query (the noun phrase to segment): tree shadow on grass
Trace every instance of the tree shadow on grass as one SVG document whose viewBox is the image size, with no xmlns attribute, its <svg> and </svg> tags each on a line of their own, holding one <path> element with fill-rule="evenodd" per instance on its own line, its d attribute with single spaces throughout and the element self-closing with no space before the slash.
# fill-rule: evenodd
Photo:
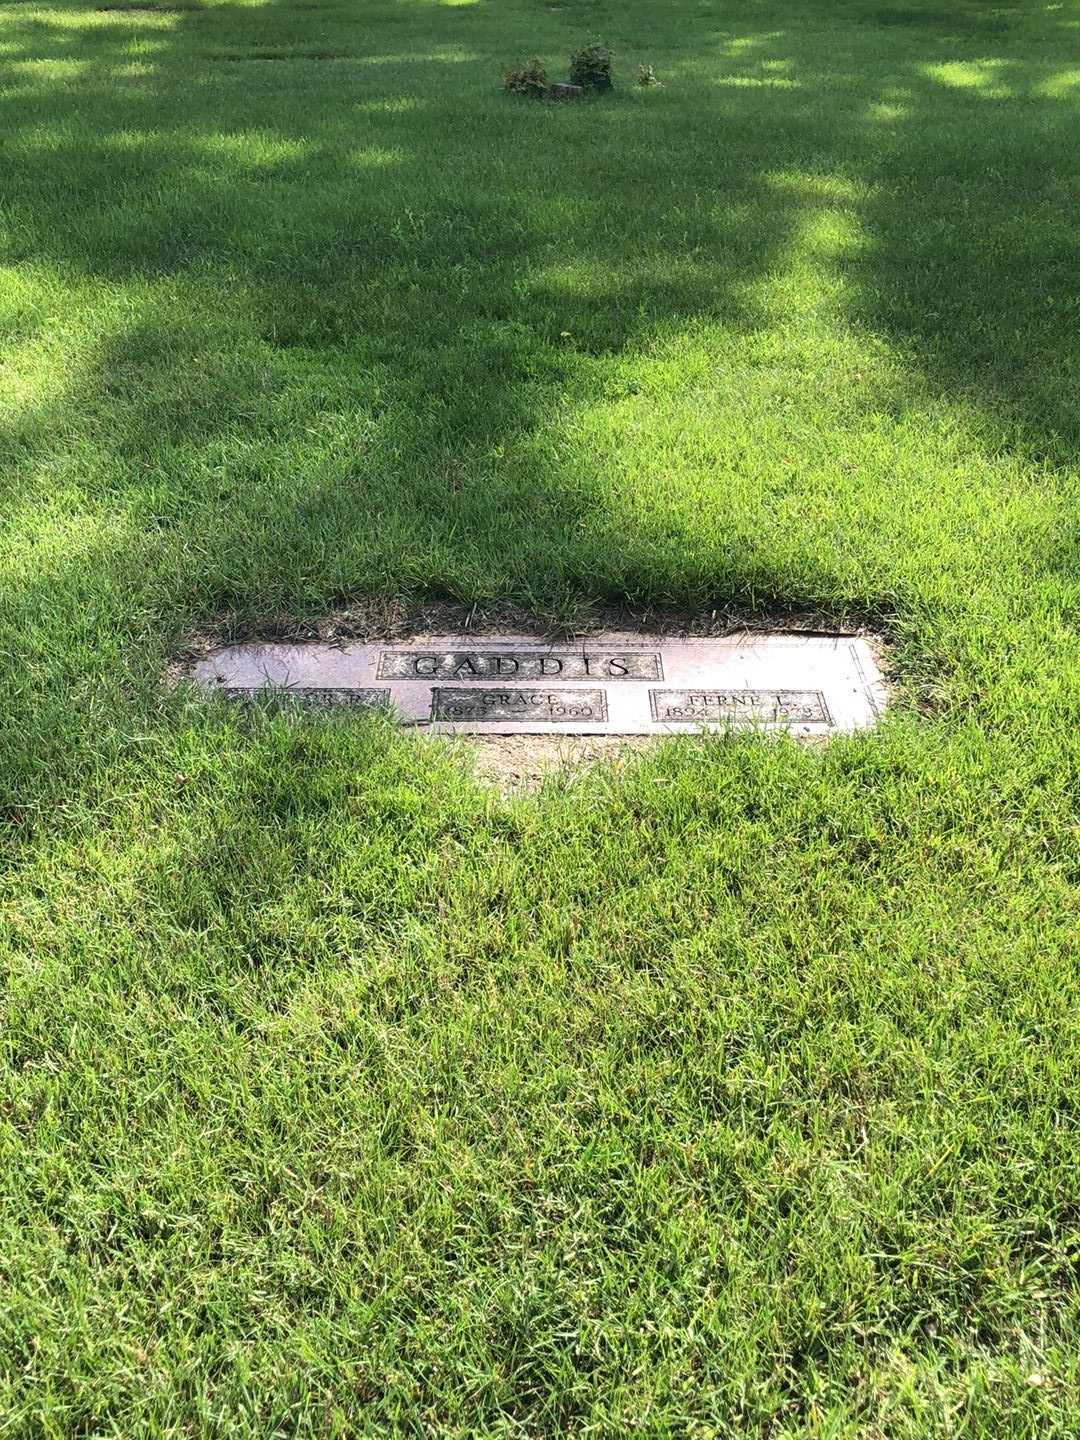
<svg viewBox="0 0 1080 1440">
<path fill-rule="evenodd" d="M 907 78 L 903 91 L 882 104 L 878 123 L 891 127 L 896 143 L 867 173 L 874 187 L 863 216 L 869 243 L 849 267 L 857 283 L 851 312 L 856 321 L 896 344 L 935 386 L 979 408 L 1005 443 L 1040 463 L 1074 465 L 1080 448 L 1080 414 L 1074 401 L 1080 374 L 1080 239 L 1070 162 L 1080 125 L 1077 109 L 1054 91 L 1061 68 L 983 61 L 929 64 Z M 944 113 L 956 126 L 936 132 L 929 120 Z"/>
<path fill-rule="evenodd" d="M 11 460 L 29 474 L 65 428 L 82 436 L 93 496 L 124 511 L 132 531 L 176 532 L 151 604 L 199 619 L 224 607 L 252 617 L 284 608 L 303 614 L 360 591 L 433 588 L 472 598 L 508 593 L 543 605 L 619 595 L 641 602 L 820 605 L 874 610 L 872 589 L 839 595 L 827 569 L 770 576 L 752 534 L 712 535 L 688 555 L 693 506 L 631 510 L 610 482 L 611 448 L 593 455 L 581 412 L 610 410 L 613 425 L 653 423 L 681 382 L 649 377 L 693 362 L 679 342 L 702 326 L 705 355 L 718 337 L 765 335 L 785 319 L 763 296 L 823 207 L 812 190 L 777 178 L 843 176 L 862 243 L 830 264 L 846 284 L 833 318 L 888 339 L 930 384 L 976 407 L 988 441 L 1061 463 L 1075 455 L 1077 421 L 1068 400 L 1079 344 L 1067 295 L 1076 237 L 1064 205 L 1065 146 L 1076 119 L 1054 62 L 1010 62 L 989 52 L 1014 30 L 1019 7 L 999 6 L 994 27 L 969 6 L 958 23 L 922 6 L 769 30 L 759 14 L 697 22 L 720 56 L 716 74 L 686 67 L 684 86 L 714 87 L 715 103 L 689 111 L 673 85 L 641 120 L 641 96 L 578 108 L 526 107 L 496 93 L 490 60 L 494 21 L 482 10 L 464 22 L 426 6 L 383 8 L 359 31 L 353 16 L 333 10 L 325 34 L 284 5 L 168 12 L 145 25 L 111 13 L 88 24 L 33 18 L 8 25 L 5 62 L 19 81 L 0 100 L 12 146 L 7 258 L 118 302 L 89 325 L 69 384 L 7 436 Z M 35 59 L 68 61 L 82 67 L 66 93 L 35 79 Z M 788 475 L 761 482 L 760 525 L 782 523 L 768 491 L 791 492 Z M 147 576 L 146 554 L 113 557 L 128 584 Z M 902 57 L 883 52 L 895 30 L 907 37 Z M 425 35 L 419 57 L 397 41 Z"/>
<path fill-rule="evenodd" d="M 103 485 L 139 513 L 147 451 L 168 443 L 168 481 L 149 488 L 154 515 L 168 486 L 184 496 L 186 524 L 198 518 L 216 550 L 229 534 L 237 554 L 278 533 L 262 575 L 311 555 L 314 534 L 336 532 L 342 556 L 319 598 L 375 584 L 437 584 L 440 570 L 458 571 L 454 584 L 494 591 L 549 571 L 597 568 L 565 557 L 591 477 L 581 470 L 564 482 L 541 455 L 523 455 L 500 476 L 498 460 L 576 403 L 592 384 L 595 364 L 644 341 L 656 327 L 708 312 L 744 330 L 758 322 L 742 290 L 788 234 L 787 204 L 770 203 L 751 236 L 738 208 L 754 199 L 753 177 L 736 180 L 731 223 L 717 225 L 705 204 L 687 208 L 677 172 L 655 177 L 648 202 L 615 208 L 587 126 L 596 121 L 614 153 L 629 120 L 616 104 L 577 113 L 522 108 L 494 91 L 475 116 L 456 84 L 434 83 L 440 63 L 366 54 L 368 79 L 314 123 L 303 84 L 258 91 L 239 126 L 226 89 L 175 108 L 160 97 L 170 54 L 155 49 L 155 70 L 118 98 L 112 90 L 124 48 L 99 39 L 86 51 L 79 94 L 42 97 L 47 135 L 21 96 L 14 160 L 15 193 L 31 194 L 43 163 L 69 183 L 19 208 L 6 247 L 11 262 L 45 264 L 81 284 L 136 292 L 139 317 L 89 338 L 76 381 L 40 415 L 18 422 L 39 449 L 67 414 L 102 435 Z M 475 128 L 501 125 L 510 146 L 535 158 L 538 129 L 562 149 L 538 175 L 476 147 Z M 289 441 L 320 428 L 363 444 L 325 485 L 318 477 L 317 443 L 298 451 Z M 383 563 L 349 565 L 350 539 L 399 535 Z M 268 495 L 265 474 L 268 449 L 280 443 L 294 493 Z M 228 333 L 227 343 L 177 302 L 182 283 Z M 229 483 L 199 481 L 226 441 Z M 74 125 L 89 95 L 100 108 L 102 126 Z M 257 606 L 288 603 L 288 585 L 263 588 Z M 482 564 L 462 566 L 459 558 L 488 543 Z M 518 556 L 517 580 L 491 553 Z M 674 145 L 680 122 L 670 112 L 663 121 Z M 670 234 L 656 233 L 657 212 L 667 212 Z M 210 604 L 237 602 L 219 587 Z M 42 45 L 36 25 L 27 44 Z"/>
</svg>

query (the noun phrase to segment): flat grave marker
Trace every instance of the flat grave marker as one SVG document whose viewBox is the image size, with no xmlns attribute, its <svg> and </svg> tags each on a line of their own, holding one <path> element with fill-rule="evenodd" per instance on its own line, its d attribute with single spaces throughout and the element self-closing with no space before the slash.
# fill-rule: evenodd
<svg viewBox="0 0 1080 1440">
<path fill-rule="evenodd" d="M 238 644 L 215 650 L 189 667 L 188 677 L 203 689 L 250 701 L 263 694 L 314 707 L 386 707 L 401 722 L 435 733 L 657 735 L 752 727 L 809 736 L 848 733 L 874 725 L 886 705 L 886 687 L 869 640 L 854 635 L 746 634 L 717 638 L 666 638 L 626 632 L 592 635 L 574 642 L 548 642 L 525 636 L 425 636 L 399 642 L 330 644 L 323 642 Z"/>
</svg>

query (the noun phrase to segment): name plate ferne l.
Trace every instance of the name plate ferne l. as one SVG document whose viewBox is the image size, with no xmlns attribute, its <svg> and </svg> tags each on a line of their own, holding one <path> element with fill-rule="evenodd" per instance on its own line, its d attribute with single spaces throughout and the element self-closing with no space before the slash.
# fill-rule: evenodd
<svg viewBox="0 0 1080 1440">
<path fill-rule="evenodd" d="M 607 722 L 606 696 L 602 690 L 579 688 L 547 689 L 462 687 L 458 688 L 435 687 L 432 691 L 431 720 L 464 723 L 491 722 L 562 725 Z"/>
<path fill-rule="evenodd" d="M 664 675 L 660 654 L 652 652 L 601 650 L 592 652 L 507 650 L 499 651 L 427 651 L 402 649 L 381 651 L 376 678 L 408 680 L 495 680 L 518 681 L 545 680 L 662 680 Z"/>
<path fill-rule="evenodd" d="M 653 719 L 659 723 L 768 724 L 832 724 L 831 718 L 821 691 L 780 689 L 758 690 L 653 690 L 649 691 Z"/>
</svg>

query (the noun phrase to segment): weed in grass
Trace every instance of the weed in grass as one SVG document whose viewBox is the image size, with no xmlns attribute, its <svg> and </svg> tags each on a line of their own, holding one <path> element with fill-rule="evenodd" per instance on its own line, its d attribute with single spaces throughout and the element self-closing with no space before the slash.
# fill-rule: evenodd
<svg viewBox="0 0 1080 1440">
<path fill-rule="evenodd" d="M 575 52 L 570 58 L 569 73 L 570 82 L 587 90 L 602 91 L 611 90 L 613 83 L 613 53 L 610 47 L 600 40 L 595 40 Z"/>
<path fill-rule="evenodd" d="M 503 87 L 508 92 L 534 98 L 541 98 L 548 92 L 548 77 L 546 67 L 537 57 L 520 63 L 505 72 L 503 78 Z"/>
</svg>

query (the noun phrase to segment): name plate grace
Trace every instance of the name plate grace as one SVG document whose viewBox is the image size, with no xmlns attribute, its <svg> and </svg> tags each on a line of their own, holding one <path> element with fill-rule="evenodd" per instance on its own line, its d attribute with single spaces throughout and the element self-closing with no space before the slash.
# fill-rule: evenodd
<svg viewBox="0 0 1080 1440">
<path fill-rule="evenodd" d="M 385 650 L 380 654 L 377 672 L 378 679 L 422 680 L 443 679 L 459 681 L 503 679 L 516 681 L 542 679 L 581 680 L 661 680 L 665 677 L 660 653 L 625 651 L 578 652 L 574 651 L 451 651 Z"/>
<path fill-rule="evenodd" d="M 466 722 L 470 723 L 505 722 L 552 725 L 606 722 L 608 717 L 606 696 L 603 690 L 582 688 L 542 689 L 506 689 L 435 687 L 432 692 L 431 717 L 433 721 Z"/>
</svg>

